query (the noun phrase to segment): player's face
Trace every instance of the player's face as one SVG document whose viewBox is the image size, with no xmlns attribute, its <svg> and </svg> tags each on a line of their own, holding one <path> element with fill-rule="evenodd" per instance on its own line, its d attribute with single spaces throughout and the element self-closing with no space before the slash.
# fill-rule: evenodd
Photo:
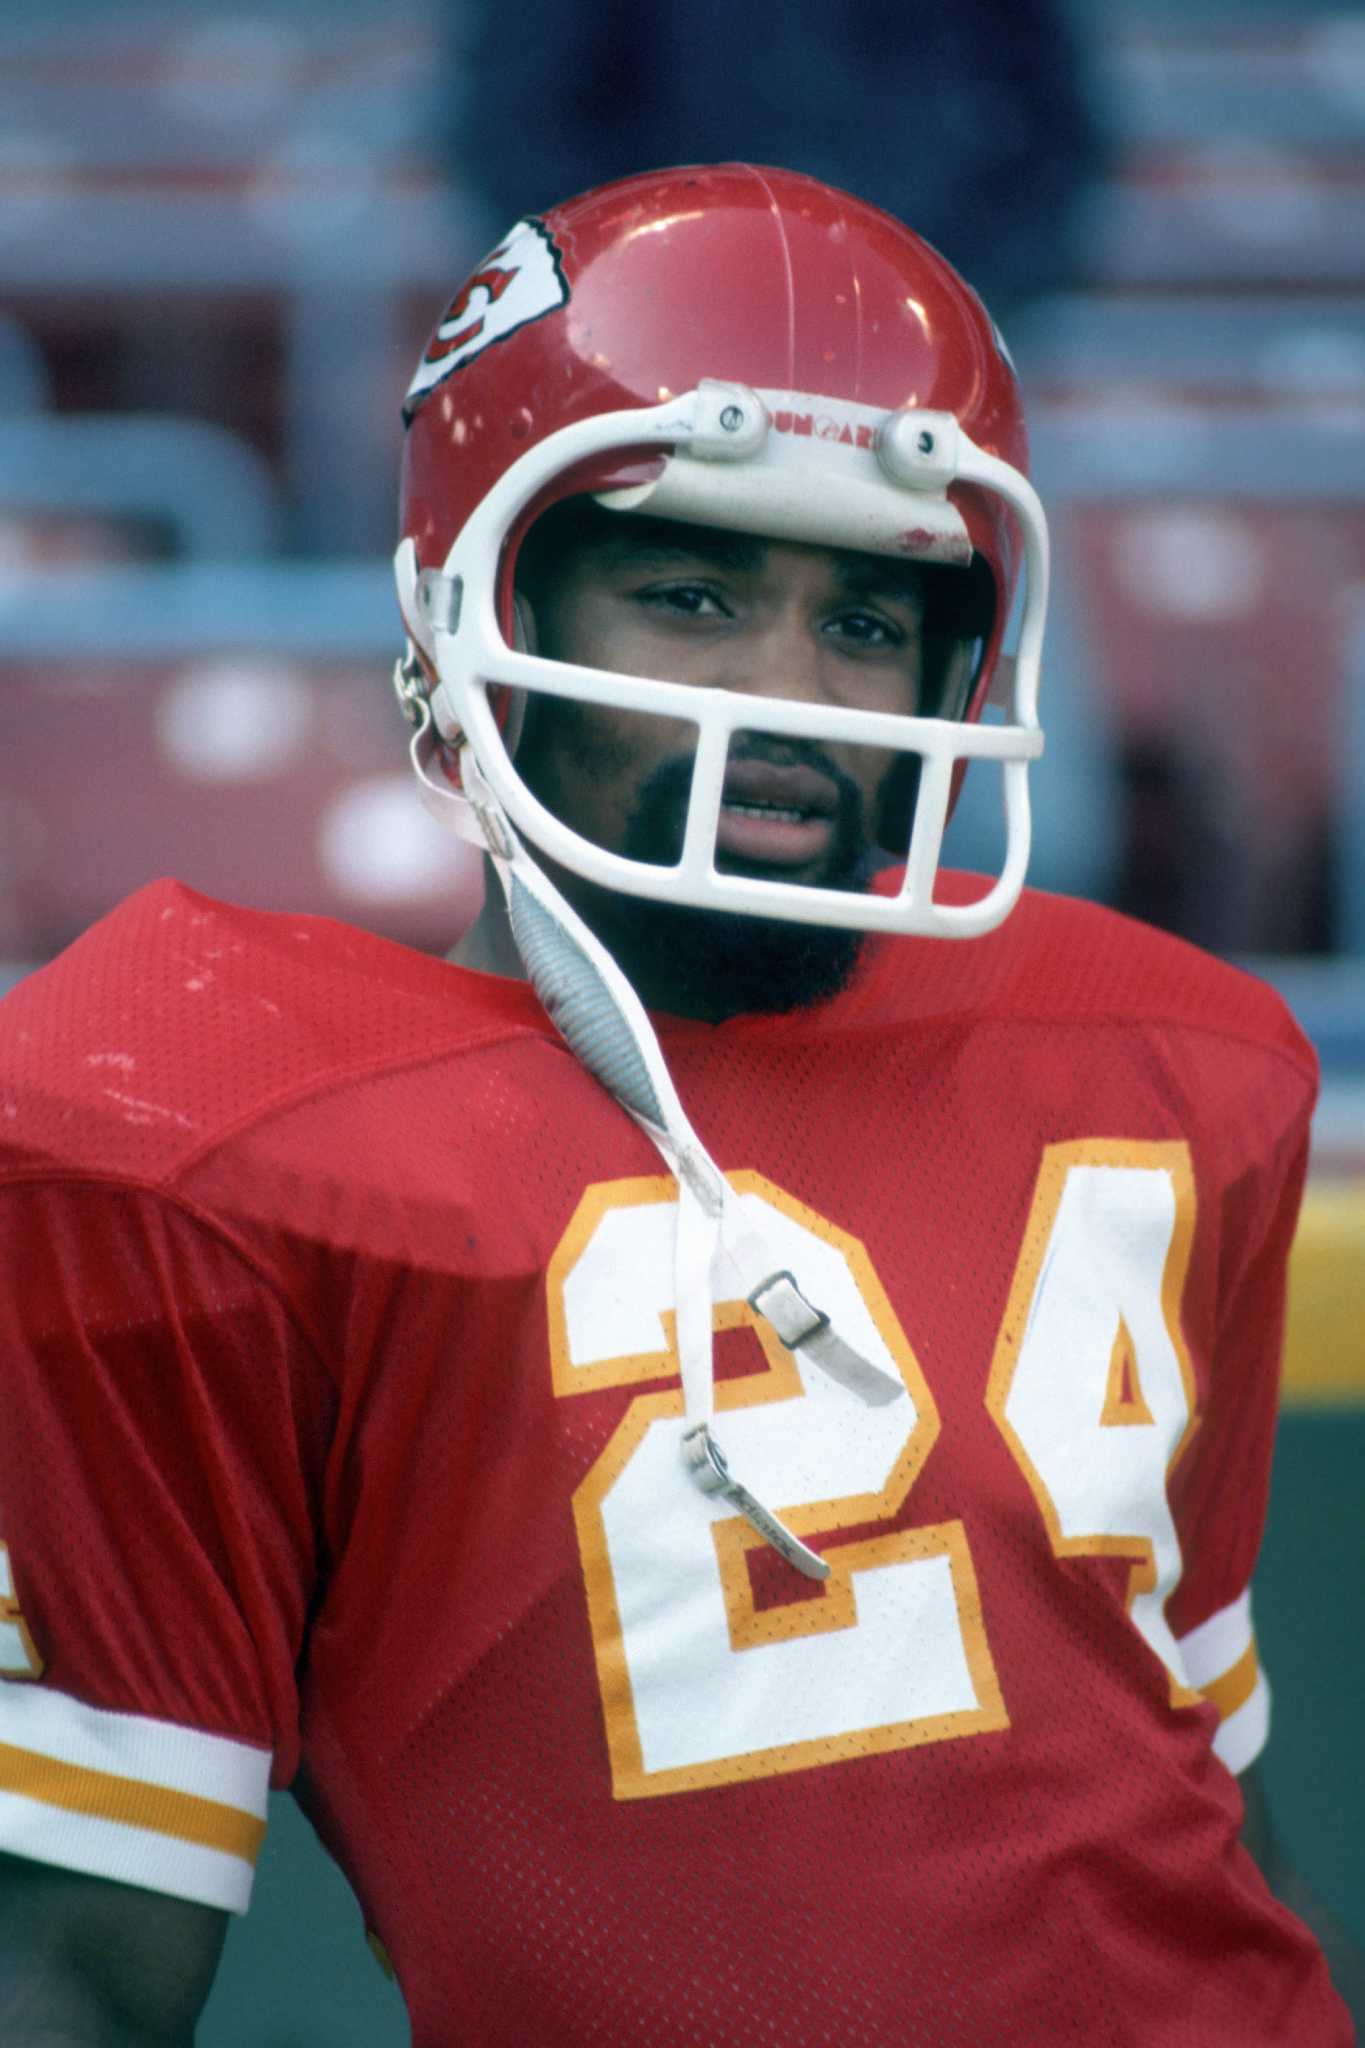
<svg viewBox="0 0 1365 2048">
<path fill-rule="evenodd" d="M 923 606 L 921 571 L 893 560 L 654 521 L 605 518 L 542 576 L 532 599 L 532 632 L 540 654 L 610 671 L 819 705 L 913 714 L 921 698 Z M 737 735 L 731 749 L 717 843 L 718 865 L 800 881 L 857 887 L 863 882 L 893 755 L 864 747 L 795 741 L 756 731 Z M 685 722 L 566 700 L 544 699 L 535 710 L 518 766 L 541 800 L 576 831 L 610 850 L 668 862 L 680 849 L 696 734 Z"/>
</svg>

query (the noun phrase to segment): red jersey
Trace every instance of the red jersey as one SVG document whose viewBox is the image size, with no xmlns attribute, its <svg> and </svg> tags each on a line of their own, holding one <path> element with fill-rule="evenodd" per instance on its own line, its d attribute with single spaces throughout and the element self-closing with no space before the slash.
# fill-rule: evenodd
<svg viewBox="0 0 1365 2048">
<path fill-rule="evenodd" d="M 643 1134 L 557 1040 L 533 993 L 324 921 L 242 912 L 163 883 L 141 893 L 6 1000 L 0 1080 L 4 1397 L 0 1466 L 0 1847 L 193 1899 L 244 1908 L 270 1784 L 294 1786 L 398 1969 L 418 2044 L 501 2044 L 1029 2044 L 1345 2048 L 1351 2030 L 1311 1936 L 1270 1894 L 1239 1840 L 1238 1770 L 1263 1743 L 1269 1711 L 1248 1602 L 1271 1462 L 1284 1283 L 1315 1083 L 1312 1053 L 1269 990 L 1177 942 L 1085 905 L 1029 894 L 1001 931 L 969 943 L 873 940 L 843 994 L 803 1013 L 659 1026 L 687 1113 L 752 1217 L 850 1343 L 900 1377 L 904 1398 L 870 1408 L 790 1354 L 741 1299 L 718 1304 L 716 1433 L 746 1480 L 832 1567 L 828 1581 L 805 1580 L 684 1470 L 672 1303 L 674 1189 Z"/>
</svg>

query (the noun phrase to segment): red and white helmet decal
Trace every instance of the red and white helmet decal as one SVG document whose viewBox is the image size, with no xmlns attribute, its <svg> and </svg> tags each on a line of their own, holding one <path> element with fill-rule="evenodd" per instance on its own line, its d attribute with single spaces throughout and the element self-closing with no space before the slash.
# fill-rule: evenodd
<svg viewBox="0 0 1365 2048">
<path fill-rule="evenodd" d="M 570 295 L 556 245 L 542 222 L 530 218 L 520 221 L 468 279 L 443 316 L 420 363 L 405 400 L 404 417 L 409 420 L 431 390 L 483 350 L 567 303 Z"/>
</svg>

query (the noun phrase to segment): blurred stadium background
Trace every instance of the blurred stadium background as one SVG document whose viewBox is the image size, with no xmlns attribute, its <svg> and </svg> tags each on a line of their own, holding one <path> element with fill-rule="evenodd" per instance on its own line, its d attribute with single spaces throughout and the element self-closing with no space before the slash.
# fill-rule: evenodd
<svg viewBox="0 0 1365 2048">
<path fill-rule="evenodd" d="M 477 873 L 412 802 L 386 675 L 398 642 L 388 577 L 400 397 L 430 326 L 461 272 L 505 226 L 498 197 L 538 163 L 536 110 L 506 96 L 511 57 L 534 80 L 541 7 L 487 14 L 430 0 L 53 0 L 0 14 L 0 982 L 44 960 L 133 886 L 166 872 L 219 896 L 335 914 L 431 949 L 445 949 L 478 903 Z M 1365 1811 L 1357 1705 L 1365 1680 L 1365 526 L 1365 18 L 1344 0 L 1071 0 L 1075 47 L 1059 55 L 1090 126 L 1054 240 L 999 268 L 1007 329 L 1031 400 L 1038 482 L 1055 515 L 1059 562 L 1036 879 L 1103 897 L 1255 966 L 1285 991 L 1320 1050 L 1325 1083 L 1294 1277 L 1284 1423 L 1257 1615 L 1279 1707 L 1267 1773 L 1287 1844 L 1330 1901 L 1365 1935 Z M 351 1895 L 280 1798 L 251 1917 L 235 1929 L 200 2038 L 210 2048 L 376 2048 L 408 2038 L 399 2000 L 369 1959 Z M 872 9 L 867 58 L 916 53 L 915 7 Z M 914 154 L 917 114 L 941 100 L 931 49 L 889 151 Z M 649 96 L 618 37 L 619 96 L 648 138 Z M 838 137 L 813 130 L 786 158 L 836 177 Z M 628 19 L 635 41 L 670 9 L 602 4 L 582 27 Z M 956 829 L 968 865 L 995 827 L 970 801 Z M 595 182 L 589 164 L 517 206 Z M 983 272 L 947 227 L 937 237 L 975 279 Z M 1007 76 L 984 124 L 1010 125 Z M 740 92 L 744 67 L 728 54 L 714 76 Z M 814 106 L 835 109 L 833 73 Z"/>
</svg>

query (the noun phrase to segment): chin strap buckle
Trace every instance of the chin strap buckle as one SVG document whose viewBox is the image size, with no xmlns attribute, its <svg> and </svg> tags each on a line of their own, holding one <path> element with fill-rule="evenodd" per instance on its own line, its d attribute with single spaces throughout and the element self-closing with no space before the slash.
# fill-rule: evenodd
<svg viewBox="0 0 1365 2048">
<path fill-rule="evenodd" d="M 830 1378 L 858 1396 L 866 1405 L 882 1406 L 906 1393 L 902 1380 L 855 1350 L 835 1332 L 828 1315 L 815 1307 L 801 1291 L 790 1269 L 781 1269 L 769 1274 L 748 1294 L 748 1303 L 770 1324 L 785 1347 L 818 1365 Z"/>
<path fill-rule="evenodd" d="M 761 1501 L 731 1475 L 729 1466 L 707 1423 L 702 1422 L 685 1431 L 682 1441 L 684 1461 L 692 1479 L 703 1494 L 725 1498 L 782 1557 L 806 1577 L 822 1581 L 830 1576 L 830 1566 L 819 1554 L 800 1541 Z"/>
</svg>

